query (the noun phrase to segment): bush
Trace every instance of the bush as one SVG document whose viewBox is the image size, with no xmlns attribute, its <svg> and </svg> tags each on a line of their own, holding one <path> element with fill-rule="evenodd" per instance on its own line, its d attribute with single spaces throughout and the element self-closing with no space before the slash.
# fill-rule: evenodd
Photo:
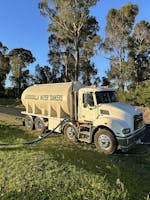
<svg viewBox="0 0 150 200">
<path fill-rule="evenodd" d="M 0 97 L 4 97 L 4 95 L 5 91 L 3 86 L 1 84 L 0 87 Z"/>
<path fill-rule="evenodd" d="M 20 104 L 21 104 L 21 103 L 20 99 L 16 98 L 18 99 L 12 98 L 0 98 L 0 105 L 11 105 L 16 106 Z"/>
<path fill-rule="evenodd" d="M 130 89 L 132 90 L 128 90 L 130 91 L 127 93 L 126 94 L 126 100 L 132 104 L 140 106 L 150 107 L 150 81 L 146 81 L 140 85 L 138 85 L 135 89 L 135 90 Z"/>
<path fill-rule="evenodd" d="M 14 88 L 6 88 L 5 91 L 5 97 L 10 98 L 15 98 L 15 95 Z"/>
</svg>

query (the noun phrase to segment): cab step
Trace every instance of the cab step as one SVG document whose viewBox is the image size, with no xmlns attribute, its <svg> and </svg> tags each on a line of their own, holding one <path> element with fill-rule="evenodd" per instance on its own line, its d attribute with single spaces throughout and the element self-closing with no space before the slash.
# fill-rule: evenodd
<svg viewBox="0 0 150 200">
<path fill-rule="evenodd" d="M 90 138 L 79 138 L 78 140 L 81 142 L 91 143 L 91 142 Z"/>
</svg>

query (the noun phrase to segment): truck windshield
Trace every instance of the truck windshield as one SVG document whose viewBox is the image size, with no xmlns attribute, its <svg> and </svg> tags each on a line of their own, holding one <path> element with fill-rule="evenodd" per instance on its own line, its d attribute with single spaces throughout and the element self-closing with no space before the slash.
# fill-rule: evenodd
<svg viewBox="0 0 150 200">
<path fill-rule="evenodd" d="M 95 92 L 96 96 L 97 104 L 106 103 L 108 103 L 117 102 L 116 95 L 115 96 L 115 91 L 103 91 L 99 92 Z"/>
</svg>

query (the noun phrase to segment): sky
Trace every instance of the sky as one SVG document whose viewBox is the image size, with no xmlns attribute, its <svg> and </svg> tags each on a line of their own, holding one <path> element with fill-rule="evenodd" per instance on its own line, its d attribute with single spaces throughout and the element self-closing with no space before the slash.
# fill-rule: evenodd
<svg viewBox="0 0 150 200">
<path fill-rule="evenodd" d="M 38 4 L 41 0 L 0 0 L 0 41 L 10 50 L 14 48 L 23 48 L 27 49 L 31 51 L 36 60 L 33 64 L 28 66 L 28 68 L 33 75 L 34 73 L 34 69 L 36 64 L 45 65 L 49 65 L 47 61 L 48 59 L 48 34 L 47 29 L 48 23 L 48 19 L 41 16 L 38 8 Z M 150 22 L 150 0 L 101 0 L 95 6 L 91 8 L 90 14 L 96 18 L 99 23 L 100 29 L 99 34 L 103 39 L 105 35 L 106 17 L 109 9 L 114 8 L 118 9 L 125 4 L 130 2 L 139 6 L 139 13 L 136 18 L 136 23 L 143 19 Z M 96 55 L 92 60 L 95 64 L 95 65 L 98 70 L 98 75 L 101 77 L 105 75 L 105 71 L 109 69 L 109 61 L 102 55 Z M 8 86 L 10 81 L 7 81 Z"/>
</svg>

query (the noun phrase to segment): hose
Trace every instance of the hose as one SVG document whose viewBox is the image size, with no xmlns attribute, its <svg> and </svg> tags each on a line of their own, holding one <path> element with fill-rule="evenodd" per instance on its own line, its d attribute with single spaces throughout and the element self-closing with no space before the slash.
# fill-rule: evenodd
<svg viewBox="0 0 150 200">
<path fill-rule="evenodd" d="M 43 136 L 31 141 L 22 142 L 14 143 L 0 143 L 0 146 L 10 146 L 23 145 L 27 145 L 36 143 L 41 141 L 47 138 L 47 137 L 53 133 L 54 133 L 55 130 L 65 122 L 69 119 L 65 119 L 63 120 L 53 129 Z"/>
</svg>

